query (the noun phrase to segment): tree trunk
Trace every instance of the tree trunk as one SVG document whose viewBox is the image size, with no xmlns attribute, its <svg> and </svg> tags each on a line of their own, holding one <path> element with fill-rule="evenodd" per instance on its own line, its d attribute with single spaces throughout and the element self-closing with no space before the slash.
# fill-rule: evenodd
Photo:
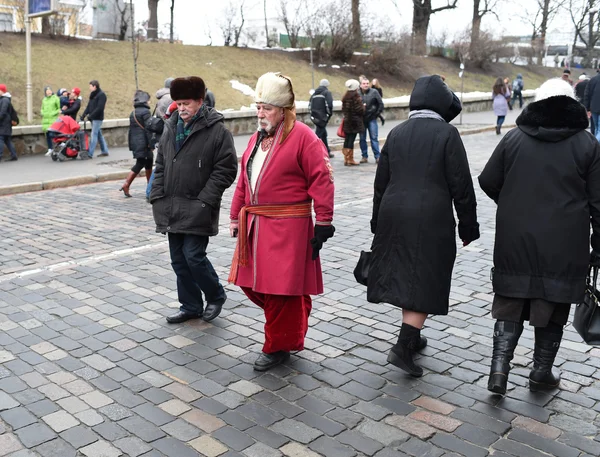
<svg viewBox="0 0 600 457">
<path fill-rule="evenodd" d="M 264 18 L 265 29 L 266 47 L 270 47 L 269 30 L 268 31 L 267 18 L 267 3 L 266 5 L 267 0 L 263 0 Z"/>
<path fill-rule="evenodd" d="M 150 41 L 158 41 L 158 21 L 157 12 L 158 0 L 148 0 L 149 17 L 147 33 L 147 39 Z"/>
<path fill-rule="evenodd" d="M 362 44 L 362 36 L 360 22 L 360 13 L 359 8 L 360 4 L 360 0 L 352 0 L 351 6 L 352 20 L 352 34 L 355 48 L 359 48 Z"/>
<path fill-rule="evenodd" d="M 48 36 L 52 34 L 52 30 L 50 22 L 50 18 L 48 16 L 44 16 L 43 18 L 42 16 L 42 35 L 44 35 Z"/>
<path fill-rule="evenodd" d="M 547 29 L 548 24 L 549 10 L 550 0 L 544 0 L 544 3 L 542 13 L 542 21 L 540 27 L 540 32 L 539 47 L 540 47 L 538 55 L 538 65 L 542 65 L 545 52 L 545 45 Z"/>
<path fill-rule="evenodd" d="M 426 44 L 428 28 L 431 12 L 431 4 L 430 0 L 425 0 L 422 5 L 420 1 L 414 2 L 412 31 L 411 50 L 411 55 L 425 55 L 427 51 Z"/>
<path fill-rule="evenodd" d="M 169 37 L 170 43 L 174 43 L 174 6 L 175 0 L 171 0 L 170 13 L 170 35 Z"/>
<path fill-rule="evenodd" d="M 481 24 L 482 16 L 479 11 L 480 0 L 474 0 L 473 5 L 473 14 L 472 21 L 471 34 L 470 49 L 471 55 L 473 55 L 479 40 Z"/>
<path fill-rule="evenodd" d="M 136 41 L 136 37 L 134 25 L 134 9 L 133 0 L 129 0 L 130 10 L 131 35 L 132 47 L 132 51 L 134 67 L 134 75 L 136 87 L 137 91 L 139 88 L 138 71 L 137 67 L 138 49 Z"/>
</svg>

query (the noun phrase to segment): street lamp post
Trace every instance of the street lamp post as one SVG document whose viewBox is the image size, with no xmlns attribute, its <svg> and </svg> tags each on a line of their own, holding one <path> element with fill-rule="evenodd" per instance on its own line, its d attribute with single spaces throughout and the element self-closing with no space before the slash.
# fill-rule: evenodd
<svg viewBox="0 0 600 457">
<path fill-rule="evenodd" d="M 464 69 L 465 67 L 463 62 L 461 62 L 460 67 L 459 77 L 461 78 L 461 93 L 460 98 L 461 106 L 462 108 L 463 103 L 464 83 Z M 459 124 L 462 125 L 462 121 L 463 111 L 461 108 L 460 117 Z"/>
<path fill-rule="evenodd" d="M 31 68 L 31 18 L 29 14 L 30 9 L 29 6 L 29 0 L 26 0 L 26 8 L 24 16 L 25 20 L 26 36 L 26 89 L 27 111 L 27 121 L 32 123 L 33 119 L 33 108 L 32 91 Z"/>
<path fill-rule="evenodd" d="M 593 42 L 594 44 L 593 35 L 593 31 L 594 15 L 598 12 L 599 8 L 591 8 L 589 11 L 588 37 L 588 46 L 587 44 L 589 56 L 588 54 L 587 58 L 591 60 L 591 55 L 593 52 L 594 47 Z M 572 64 L 572 60 L 570 60 L 571 65 Z"/>
</svg>

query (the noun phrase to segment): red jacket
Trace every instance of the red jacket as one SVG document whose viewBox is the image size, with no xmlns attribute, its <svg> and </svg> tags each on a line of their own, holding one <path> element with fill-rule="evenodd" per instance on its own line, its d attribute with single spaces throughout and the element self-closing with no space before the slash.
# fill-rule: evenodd
<svg viewBox="0 0 600 457">
<path fill-rule="evenodd" d="M 242 206 L 252 204 L 291 204 L 312 201 L 317 223 L 330 224 L 333 218 L 334 196 L 333 171 L 324 145 L 310 128 L 301 122 L 297 122 L 283 143 L 279 144 L 280 133 L 276 135 L 273 147 L 266 159 L 256 186 L 258 193 L 252 196 L 247 171 L 247 162 L 257 140 L 257 134 L 253 135 L 242 157 L 241 172 L 233 198 L 230 215 L 232 220 L 236 221 Z M 324 292 L 320 260 L 313 261 L 310 240 L 314 235 L 313 218 L 299 218 L 277 219 L 250 215 L 248 222 L 249 244 L 249 261 L 247 267 L 239 267 L 236 285 L 251 288 L 256 292 L 277 295 L 313 295 Z"/>
</svg>

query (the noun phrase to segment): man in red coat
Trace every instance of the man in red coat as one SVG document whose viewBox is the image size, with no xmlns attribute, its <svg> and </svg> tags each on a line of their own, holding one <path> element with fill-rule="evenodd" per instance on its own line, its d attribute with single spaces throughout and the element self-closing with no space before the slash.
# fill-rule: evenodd
<svg viewBox="0 0 600 457">
<path fill-rule="evenodd" d="M 323 243 L 333 235 L 335 230 L 332 224 L 334 203 L 333 174 L 327 151 L 323 144 L 309 127 L 296 120 L 293 89 L 290 79 L 279 74 L 267 73 L 258 79 L 255 94 L 258 116 L 258 132 L 252 136 L 242 158 L 241 172 L 232 201 L 230 232 L 233 237 L 239 236 L 229 281 L 241 287 L 249 299 L 264 310 L 266 319 L 263 351 L 254 364 L 254 370 L 265 371 L 285 361 L 291 351 L 303 350 L 312 303 L 310 295 L 323 293 L 323 284 L 319 253 Z M 313 206 L 316 217 L 316 226 L 312 219 Z"/>
</svg>

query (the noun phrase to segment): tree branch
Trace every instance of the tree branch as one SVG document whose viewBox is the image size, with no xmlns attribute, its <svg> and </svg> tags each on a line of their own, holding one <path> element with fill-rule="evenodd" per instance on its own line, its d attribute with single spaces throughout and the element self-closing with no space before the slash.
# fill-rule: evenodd
<svg viewBox="0 0 600 457">
<path fill-rule="evenodd" d="M 431 14 L 434 14 L 441 11 L 449 9 L 453 9 L 456 8 L 458 0 L 447 0 L 447 5 L 437 8 L 432 8 L 431 10 Z"/>
</svg>

